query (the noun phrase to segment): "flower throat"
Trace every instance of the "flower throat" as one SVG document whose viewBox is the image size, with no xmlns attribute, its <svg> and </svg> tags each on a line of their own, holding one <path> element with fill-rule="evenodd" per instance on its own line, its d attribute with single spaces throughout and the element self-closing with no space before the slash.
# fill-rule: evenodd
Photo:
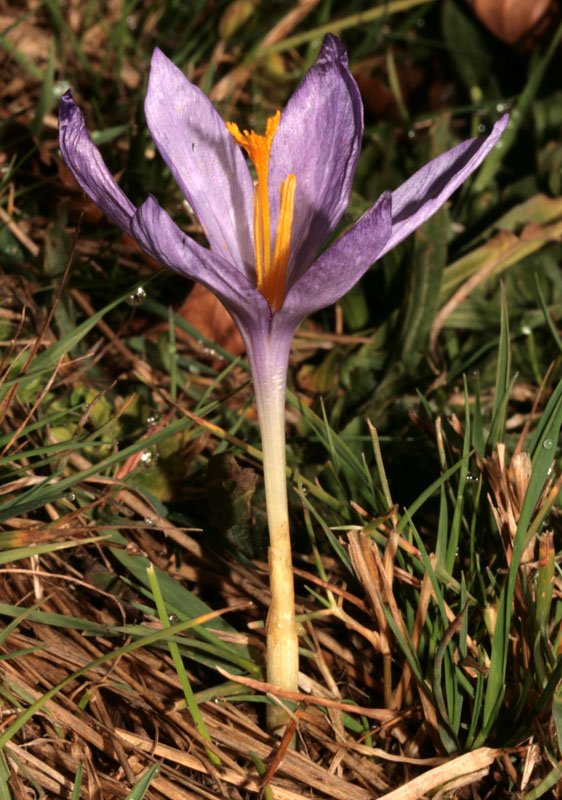
<svg viewBox="0 0 562 800">
<path fill-rule="evenodd" d="M 269 161 L 272 143 L 280 121 L 280 114 L 278 110 L 275 115 L 267 119 L 265 135 L 259 135 L 254 130 L 241 132 L 236 123 L 226 122 L 227 129 L 237 143 L 245 149 L 256 170 L 257 176 L 254 198 L 254 244 L 256 277 L 257 287 L 268 301 L 273 311 L 279 311 L 284 302 L 286 290 L 286 274 L 290 253 L 290 241 L 294 210 L 294 201 L 296 186 L 296 175 L 290 174 L 280 185 L 280 203 L 273 255 L 271 254 L 270 215 L 268 193 L 268 179 Z"/>
</svg>

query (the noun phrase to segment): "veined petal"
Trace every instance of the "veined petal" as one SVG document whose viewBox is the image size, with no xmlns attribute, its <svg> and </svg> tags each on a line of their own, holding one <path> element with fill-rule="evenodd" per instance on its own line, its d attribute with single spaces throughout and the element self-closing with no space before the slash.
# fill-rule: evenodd
<svg viewBox="0 0 562 800">
<path fill-rule="evenodd" d="M 366 271 L 380 256 L 386 245 L 392 231 L 392 201 L 390 193 L 386 192 L 379 199 L 376 204 L 315 261 L 314 263 L 291 287 L 279 315 L 291 319 L 302 319 L 312 313 L 339 300 L 362 276 Z"/>
<path fill-rule="evenodd" d="M 185 277 L 198 281 L 210 289 L 242 324 L 262 310 L 270 315 L 269 307 L 264 297 L 253 286 L 245 275 L 224 258 L 199 245 L 180 229 L 154 198 L 149 197 L 134 214 L 131 223 L 131 233 L 142 247 L 154 255 L 157 260 Z"/>
<path fill-rule="evenodd" d="M 392 193 L 393 218 L 392 225 L 392 234 L 384 249 L 383 254 L 390 250 L 433 215 L 453 193 L 481 163 L 497 142 L 507 126 L 509 119 L 507 114 L 496 122 L 489 136 L 467 140 L 429 162 Z"/>
<path fill-rule="evenodd" d="M 82 189 L 99 208 L 115 223 L 129 233 L 131 217 L 136 209 L 115 181 L 88 133 L 83 115 L 73 100 L 71 92 L 67 91 L 61 98 L 59 108 L 59 137 L 61 153 Z"/>
<path fill-rule="evenodd" d="M 309 70 L 283 110 L 278 130 L 273 141 L 269 167 L 269 192 L 272 223 L 271 229 L 274 236 L 279 207 L 279 188 L 290 173 L 296 175 L 296 188 L 294 214 L 291 237 L 291 255 L 288 270 L 289 277 L 301 274 L 313 260 L 319 247 L 338 223 L 347 206 L 359 152 L 363 128 L 363 108 L 357 85 L 349 70 L 345 48 L 337 37 L 328 34 L 324 41 L 316 64 Z"/>
<path fill-rule="evenodd" d="M 145 107 L 148 126 L 159 151 L 203 228 L 213 251 L 250 275 L 253 263 L 253 183 L 245 160 L 210 101 L 160 50 L 156 49 L 153 55 Z"/>
</svg>

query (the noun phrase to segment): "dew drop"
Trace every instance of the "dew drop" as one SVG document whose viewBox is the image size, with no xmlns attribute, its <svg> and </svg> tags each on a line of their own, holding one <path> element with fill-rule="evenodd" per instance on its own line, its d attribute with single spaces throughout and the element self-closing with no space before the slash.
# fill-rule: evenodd
<svg viewBox="0 0 562 800">
<path fill-rule="evenodd" d="M 413 129 L 409 129 L 407 135 L 410 140 L 414 140 L 415 139 L 417 135 L 415 130 Z"/>
<path fill-rule="evenodd" d="M 137 306 L 141 304 L 145 300 L 147 296 L 145 289 L 141 286 L 138 286 L 135 291 L 131 293 L 127 299 L 127 303 L 131 306 Z"/>
<path fill-rule="evenodd" d="M 156 459 L 153 451 L 149 449 L 141 451 L 140 457 L 140 461 L 142 465 L 147 467 L 153 464 Z"/>
<path fill-rule="evenodd" d="M 147 516 L 147 517 L 144 518 L 144 523 L 148 526 L 152 526 L 155 524 L 153 519 L 152 518 Z"/>
<path fill-rule="evenodd" d="M 69 492 L 68 494 L 67 492 L 66 499 L 71 502 L 77 501 L 76 500 L 76 494 L 73 492 Z"/>
<path fill-rule="evenodd" d="M 483 124 L 479 124 L 477 130 L 480 133 L 484 133 L 486 130 L 486 126 Z"/>
<path fill-rule="evenodd" d="M 547 450 L 551 450 L 554 446 L 554 442 L 553 440 L 548 438 L 549 439 L 545 439 L 542 443 L 542 447 Z"/>
<path fill-rule="evenodd" d="M 168 616 L 168 620 L 170 624 L 174 624 L 178 622 L 179 621 L 178 616 L 174 613 L 169 613 Z"/>
<path fill-rule="evenodd" d="M 469 472 L 466 476 L 466 481 L 472 483 L 478 483 L 480 479 L 480 476 L 476 474 L 470 473 Z"/>
<path fill-rule="evenodd" d="M 83 410 L 85 411 L 89 411 L 91 407 L 91 404 L 86 402 L 86 403 L 83 404 Z"/>
<path fill-rule="evenodd" d="M 64 93 L 70 89 L 70 85 L 68 81 L 59 81 L 53 85 L 52 93 L 55 98 L 60 98 Z"/>
<path fill-rule="evenodd" d="M 153 413 L 148 416 L 147 416 L 145 421 L 147 426 L 148 427 L 152 427 L 156 425 L 158 421 L 159 417 L 156 413 Z"/>
<path fill-rule="evenodd" d="M 521 327 L 521 331 L 522 335 L 526 336 L 530 336 L 532 333 L 530 326 L 526 325 L 522 325 Z"/>
</svg>

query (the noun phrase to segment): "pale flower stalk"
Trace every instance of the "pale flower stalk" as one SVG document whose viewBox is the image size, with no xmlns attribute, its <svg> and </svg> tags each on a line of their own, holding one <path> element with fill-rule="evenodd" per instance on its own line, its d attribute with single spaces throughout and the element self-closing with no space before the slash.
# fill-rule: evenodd
<svg viewBox="0 0 562 800">
<path fill-rule="evenodd" d="M 285 464 L 285 388 L 291 339 L 299 323 L 307 316 L 339 300 L 383 254 L 395 246 L 432 215 L 480 164 L 497 142 L 509 120 L 501 118 L 487 137 L 466 140 L 427 164 L 393 192 L 385 192 L 357 222 L 318 256 L 319 251 L 339 222 L 348 204 L 363 131 L 363 110 L 358 88 L 349 70 L 344 46 L 331 34 L 325 38 L 318 59 L 289 100 L 285 110 L 268 119 L 264 136 L 223 121 L 207 98 L 159 49 L 154 52 L 145 107 L 149 129 L 161 154 L 205 232 L 209 250 L 187 235 L 151 196 L 137 209 L 119 188 L 86 130 L 83 116 L 69 92 L 62 97 L 60 109 L 60 144 L 63 157 L 87 195 L 149 255 L 187 278 L 199 281 L 215 293 L 232 315 L 244 339 L 254 383 L 262 442 L 270 547 L 271 604 L 267 624 L 267 676 L 270 683 L 293 692 L 298 689 L 298 642 L 295 619 Z M 288 718 L 282 709 L 270 705 L 267 718 L 270 730 L 282 726 Z M 255 188 L 245 155 L 253 162 L 257 178 Z"/>
</svg>

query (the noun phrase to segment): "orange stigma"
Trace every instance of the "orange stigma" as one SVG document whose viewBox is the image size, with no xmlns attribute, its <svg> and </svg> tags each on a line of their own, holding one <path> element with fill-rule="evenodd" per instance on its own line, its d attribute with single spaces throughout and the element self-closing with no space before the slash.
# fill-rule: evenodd
<svg viewBox="0 0 562 800">
<path fill-rule="evenodd" d="M 280 204 L 273 256 L 271 252 L 270 215 L 268 193 L 268 181 L 269 161 L 272 143 L 280 121 L 280 111 L 274 115 L 268 119 L 264 136 L 248 130 L 241 131 L 235 123 L 226 122 L 227 129 L 237 143 L 245 149 L 256 170 L 257 180 L 254 197 L 254 244 L 256 277 L 257 287 L 268 301 L 273 311 L 277 311 L 283 306 L 286 290 L 286 272 L 290 254 L 290 241 L 294 210 L 294 201 L 296 186 L 296 176 L 291 174 L 280 185 Z"/>
</svg>

